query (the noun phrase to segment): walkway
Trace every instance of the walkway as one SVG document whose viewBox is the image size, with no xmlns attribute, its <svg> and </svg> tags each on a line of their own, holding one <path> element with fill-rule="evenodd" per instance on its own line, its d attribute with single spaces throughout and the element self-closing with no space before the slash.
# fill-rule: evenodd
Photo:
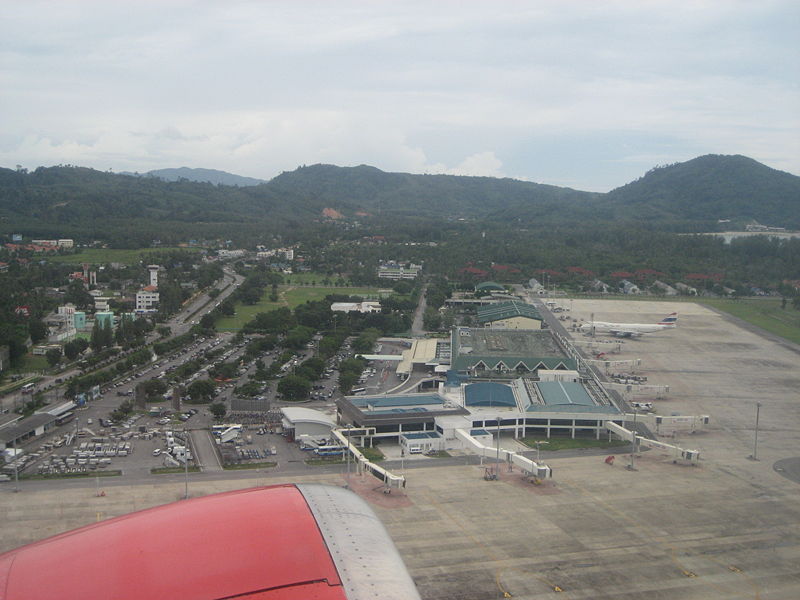
<svg viewBox="0 0 800 600">
<path fill-rule="evenodd" d="M 219 472 L 223 471 L 222 467 L 217 454 L 214 441 L 209 431 L 205 429 L 190 430 L 193 446 L 197 454 L 197 461 L 203 472 Z"/>
</svg>

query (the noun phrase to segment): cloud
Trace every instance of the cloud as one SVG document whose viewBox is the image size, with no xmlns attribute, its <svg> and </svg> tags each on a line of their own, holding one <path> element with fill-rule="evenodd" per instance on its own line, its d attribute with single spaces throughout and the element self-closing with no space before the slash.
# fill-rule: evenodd
<svg viewBox="0 0 800 600">
<path fill-rule="evenodd" d="M 0 112 L 5 118 L 0 140 L 0 165 L 78 163 L 103 169 L 143 170 L 180 165 L 211 167 L 266 179 L 304 163 L 327 162 L 343 165 L 372 164 L 384 170 L 510 176 L 595 190 L 618 186 L 648 170 L 648 155 L 670 163 L 708 152 L 745 154 L 777 168 L 796 172 L 800 163 L 800 93 L 795 82 L 800 63 L 793 24 L 800 15 L 799 5 L 788 0 L 753 2 L 723 0 L 662 2 L 620 1 L 599 3 L 506 2 L 245 2 L 31 2 L 7 4 L 0 27 Z"/>
</svg>

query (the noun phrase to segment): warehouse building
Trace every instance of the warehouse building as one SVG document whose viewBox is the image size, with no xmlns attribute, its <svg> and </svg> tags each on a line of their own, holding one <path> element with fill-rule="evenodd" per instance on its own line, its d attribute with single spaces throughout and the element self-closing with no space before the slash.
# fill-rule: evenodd
<svg viewBox="0 0 800 600">
<path fill-rule="evenodd" d="M 317 437 L 329 437 L 331 430 L 337 425 L 331 417 L 320 411 L 302 407 L 283 407 L 280 409 L 282 420 L 282 425 L 283 429 L 288 435 L 290 439 L 298 439 L 304 436 Z"/>
</svg>

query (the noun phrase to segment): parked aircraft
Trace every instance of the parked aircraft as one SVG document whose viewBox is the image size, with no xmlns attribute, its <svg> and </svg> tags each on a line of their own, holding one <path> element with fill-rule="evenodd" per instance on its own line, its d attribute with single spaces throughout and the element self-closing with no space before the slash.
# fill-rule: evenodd
<svg viewBox="0 0 800 600">
<path fill-rule="evenodd" d="M 58 598 L 134 600 L 245 599 L 273 600 L 348 600 L 380 597 L 395 600 L 419 600 L 420 596 L 388 533 L 368 504 L 352 492 L 339 487 L 314 484 L 285 484 L 227 492 L 177 502 L 96 523 L 0 554 L 0 597 L 4 600 L 40 600 Z"/>
<path fill-rule="evenodd" d="M 606 333 L 619 337 L 637 337 L 642 335 L 676 327 L 678 318 L 678 314 L 674 312 L 666 316 L 657 323 L 646 324 L 642 323 L 617 323 L 596 321 L 584 324 L 580 326 L 579 331 L 589 334 L 596 333 Z"/>
</svg>

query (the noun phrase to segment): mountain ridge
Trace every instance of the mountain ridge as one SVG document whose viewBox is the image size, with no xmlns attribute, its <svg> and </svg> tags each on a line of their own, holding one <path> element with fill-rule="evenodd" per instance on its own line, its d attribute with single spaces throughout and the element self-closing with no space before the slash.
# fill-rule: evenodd
<svg viewBox="0 0 800 600">
<path fill-rule="evenodd" d="M 128 230 L 147 231 L 165 237 L 182 235 L 194 228 L 234 235 L 241 230 L 269 230 L 282 235 L 301 225 L 324 220 L 323 209 L 334 209 L 345 217 L 390 226 L 400 222 L 427 227 L 442 220 L 484 222 L 536 229 L 551 228 L 575 223 L 626 224 L 667 231 L 715 231 L 719 220 L 732 219 L 739 226 L 755 220 L 767 225 L 800 229 L 800 177 L 773 169 L 741 155 L 705 155 L 685 162 L 653 168 L 637 180 L 604 194 L 504 178 L 388 173 L 372 166 L 340 167 L 333 165 L 310 165 L 282 173 L 269 181 L 251 186 L 232 186 L 118 174 L 71 166 L 41 167 L 33 171 L 0 169 L 0 233 L 27 232 L 32 235 L 67 231 L 72 235 L 84 229 L 98 236 L 111 226 L 116 235 L 125 236 Z"/>
</svg>

